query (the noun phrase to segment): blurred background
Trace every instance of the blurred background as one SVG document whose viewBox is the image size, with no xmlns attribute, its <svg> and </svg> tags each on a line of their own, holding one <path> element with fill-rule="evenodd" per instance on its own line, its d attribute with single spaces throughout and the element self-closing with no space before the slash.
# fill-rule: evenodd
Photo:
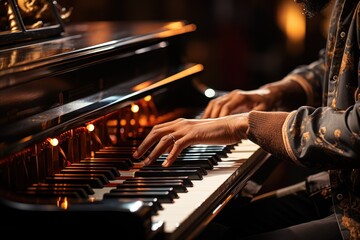
<svg viewBox="0 0 360 240">
<path fill-rule="evenodd" d="M 73 12 L 70 18 L 70 22 L 89 21 L 118 21 L 158 20 L 163 21 L 186 20 L 197 25 L 197 31 L 189 37 L 186 55 L 189 61 L 203 64 L 206 68 L 201 77 L 201 81 L 210 87 L 220 90 L 230 90 L 237 88 L 248 90 L 281 78 L 297 65 L 309 63 L 317 58 L 319 50 L 325 46 L 326 40 L 326 34 L 331 7 L 329 6 L 320 14 L 310 19 L 305 18 L 301 10 L 301 6 L 290 0 L 209 0 L 204 1 L 184 0 L 103 0 L 99 1 L 77 0 L 58 0 L 61 5 L 68 8 L 73 6 Z"/>
</svg>

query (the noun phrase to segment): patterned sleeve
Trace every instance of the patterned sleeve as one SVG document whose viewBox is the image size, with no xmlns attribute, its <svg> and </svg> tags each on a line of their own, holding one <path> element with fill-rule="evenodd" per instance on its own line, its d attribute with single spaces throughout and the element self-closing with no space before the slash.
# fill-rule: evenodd
<svg viewBox="0 0 360 240">
<path fill-rule="evenodd" d="M 324 75 L 325 68 L 324 61 L 324 50 L 321 50 L 319 54 L 319 60 L 315 61 L 308 65 L 303 65 L 299 66 L 289 73 L 284 79 L 285 80 L 295 81 L 302 87 L 305 92 L 307 96 L 307 106 L 320 106 L 322 98 L 322 82 Z"/>
<path fill-rule="evenodd" d="M 297 110 L 290 113 L 285 121 L 283 125 L 283 139 L 287 153 L 295 163 L 307 166 L 316 167 L 324 167 L 328 169 L 339 168 L 354 168 L 360 166 L 360 101 L 358 100 L 354 105 L 343 111 L 335 110 L 329 107 L 321 107 L 317 108 L 307 107 L 302 107 Z"/>
</svg>

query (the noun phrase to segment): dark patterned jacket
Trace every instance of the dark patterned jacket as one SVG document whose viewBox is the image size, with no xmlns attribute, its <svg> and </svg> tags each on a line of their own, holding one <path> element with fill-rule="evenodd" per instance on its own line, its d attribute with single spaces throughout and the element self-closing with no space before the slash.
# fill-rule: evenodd
<svg viewBox="0 0 360 240">
<path fill-rule="evenodd" d="M 289 113 L 258 112 L 254 111 L 249 113 L 249 128 L 248 135 L 249 139 L 257 143 L 267 151 L 286 159 L 291 159 L 294 163 L 308 167 L 325 169 L 330 172 L 331 192 L 336 213 L 338 213 L 338 222 L 343 235 L 343 239 L 360 239 L 360 90 L 360 5 L 359 0 L 336 0 L 331 18 L 326 49 L 321 54 L 318 60 L 308 65 L 300 66 L 290 73 L 284 80 L 296 81 L 307 94 L 307 105 Z M 264 134 L 269 129 L 275 129 L 276 133 Z"/>
</svg>

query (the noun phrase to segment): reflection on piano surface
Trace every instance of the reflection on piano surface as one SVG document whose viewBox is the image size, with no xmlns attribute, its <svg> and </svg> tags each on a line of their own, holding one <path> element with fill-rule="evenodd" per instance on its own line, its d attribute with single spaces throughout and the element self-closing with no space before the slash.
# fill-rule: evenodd
<svg viewBox="0 0 360 240">
<path fill-rule="evenodd" d="M 154 22 L 131 23 L 111 22 L 100 22 L 73 24 L 67 26 L 64 34 L 58 37 L 35 43 L 4 47 L 0 49 L 0 111 L 0 211 L 8 229 L 42 226 L 56 231 L 57 235 L 67 234 L 67 230 L 87 227 L 97 229 L 114 229 L 124 235 L 129 234 L 135 239 L 180 239 L 194 237 L 233 196 L 237 194 L 251 176 L 264 162 L 267 155 L 253 143 L 245 141 L 234 146 L 217 146 L 195 145 L 185 150 L 173 166 L 165 169 L 160 166 L 165 156 L 160 157 L 154 165 L 146 166 L 131 157 L 133 151 L 154 124 L 180 117 L 195 117 L 200 113 L 207 101 L 196 81 L 203 68 L 201 64 L 188 63 L 184 54 L 187 36 L 196 29 L 195 25 L 179 21 L 162 23 Z"/>
</svg>

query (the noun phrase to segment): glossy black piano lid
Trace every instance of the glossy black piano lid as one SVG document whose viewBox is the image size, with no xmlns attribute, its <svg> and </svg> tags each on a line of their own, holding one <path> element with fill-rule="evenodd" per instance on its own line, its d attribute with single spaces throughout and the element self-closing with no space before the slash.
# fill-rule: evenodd
<svg viewBox="0 0 360 240">
<path fill-rule="evenodd" d="M 187 64 L 184 60 L 184 41 L 183 36 L 194 31 L 196 25 L 179 22 L 102 22 L 80 23 L 66 26 L 64 35 L 51 39 L 19 45 L 8 46 L 0 48 L 0 117 L 0 157 L 10 153 L 18 151 L 35 142 L 90 120 L 103 115 L 128 104 L 133 101 L 166 87 L 180 79 L 186 78 L 202 71 L 202 66 L 198 64 Z"/>
</svg>

